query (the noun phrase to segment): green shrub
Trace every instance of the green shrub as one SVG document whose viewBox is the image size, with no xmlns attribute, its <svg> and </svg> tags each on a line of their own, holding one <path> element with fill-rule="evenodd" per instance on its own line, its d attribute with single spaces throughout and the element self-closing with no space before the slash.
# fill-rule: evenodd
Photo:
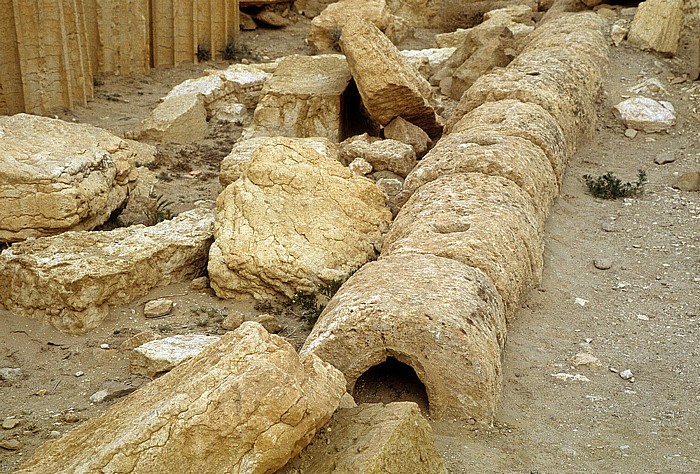
<svg viewBox="0 0 700 474">
<path fill-rule="evenodd" d="M 590 194 L 596 197 L 604 199 L 617 199 L 642 194 L 644 185 L 647 183 L 647 176 L 645 171 L 640 169 L 638 172 L 638 177 L 636 183 L 624 183 L 610 171 L 596 178 L 589 175 L 584 175 L 583 178 Z"/>
</svg>

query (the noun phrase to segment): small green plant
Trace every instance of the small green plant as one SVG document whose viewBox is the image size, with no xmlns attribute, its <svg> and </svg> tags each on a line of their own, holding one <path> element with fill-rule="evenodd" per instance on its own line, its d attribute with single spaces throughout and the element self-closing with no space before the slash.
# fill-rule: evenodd
<svg viewBox="0 0 700 474">
<path fill-rule="evenodd" d="M 205 62 L 210 60 L 211 58 L 211 54 L 209 46 L 205 44 L 200 44 L 197 48 L 197 53 L 196 55 L 199 62 Z"/>
<path fill-rule="evenodd" d="M 647 176 L 645 171 L 640 169 L 638 173 L 637 181 L 633 183 L 628 182 L 624 183 L 610 171 L 596 178 L 589 175 L 584 175 L 583 178 L 587 186 L 590 193 L 595 197 L 606 199 L 617 199 L 642 194 L 644 185 L 647 183 Z"/>
<path fill-rule="evenodd" d="M 171 201 L 167 200 L 161 195 L 150 195 L 151 201 L 147 209 L 143 211 L 146 222 L 144 223 L 148 226 L 155 225 L 162 221 L 172 219 L 173 214 L 170 208 L 173 204 Z"/>
</svg>

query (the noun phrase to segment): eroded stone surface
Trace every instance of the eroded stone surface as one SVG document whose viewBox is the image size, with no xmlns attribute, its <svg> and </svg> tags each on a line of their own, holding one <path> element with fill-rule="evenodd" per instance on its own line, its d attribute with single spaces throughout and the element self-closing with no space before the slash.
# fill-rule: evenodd
<svg viewBox="0 0 700 474">
<path fill-rule="evenodd" d="M 640 3 L 631 25 L 627 40 L 631 44 L 643 49 L 651 49 L 662 53 L 675 54 L 678 48 L 684 21 L 683 0 L 647 0 Z"/>
<path fill-rule="evenodd" d="M 418 158 L 422 157 L 432 145 L 432 141 L 425 131 L 400 117 L 397 117 L 384 127 L 384 134 L 385 138 L 395 140 L 410 145 Z"/>
<path fill-rule="evenodd" d="M 336 412 L 331 421 L 302 453 L 286 465 L 278 474 L 329 473 L 363 473 L 442 474 L 447 472 L 444 463 L 435 449 L 432 428 L 421 414 L 417 404 L 410 402 L 394 402 L 386 405 L 378 404 L 363 404 L 354 408 L 342 409 Z"/>
<path fill-rule="evenodd" d="M 416 153 L 411 145 L 395 140 L 390 139 L 382 140 L 369 141 L 363 140 L 354 140 L 343 146 L 342 155 L 345 160 L 351 162 L 359 158 L 364 160 L 371 165 L 370 173 L 372 170 L 379 171 L 390 171 L 404 178 L 416 165 Z"/>
<path fill-rule="evenodd" d="M 211 286 L 221 298 L 236 298 L 248 294 L 260 300 L 292 298 L 297 291 L 313 292 L 320 285 L 341 279 L 376 255 L 391 218 L 382 193 L 374 183 L 365 178 L 354 176 L 350 170 L 338 162 L 294 140 L 279 138 L 256 149 L 242 176 L 223 191 L 217 201 L 216 241 L 211 248 L 209 266 Z"/>
<path fill-rule="evenodd" d="M 540 280 L 543 264 L 542 221 L 529 196 L 513 182 L 505 178 L 477 173 L 466 173 L 443 176 L 421 186 L 401 209 L 385 239 L 382 255 L 406 255 L 416 253 L 429 254 L 452 259 L 481 270 L 491 278 L 503 299 L 508 319 L 513 317 L 519 307 L 522 295 Z"/>
<path fill-rule="evenodd" d="M 136 133 L 140 139 L 158 142 L 186 144 L 194 142 L 205 137 L 207 132 L 207 113 L 202 94 L 193 92 L 171 97 L 160 104 L 144 119 Z"/>
<path fill-rule="evenodd" d="M 170 337 L 149 341 L 133 349 L 130 356 L 130 373 L 137 375 L 141 375 L 152 378 L 161 373 L 169 371 L 181 363 L 194 357 L 212 344 L 220 339 L 218 336 L 192 335 L 178 335 Z"/>
<path fill-rule="evenodd" d="M 142 150 L 104 130 L 89 125 L 68 123 L 64 121 L 23 114 L 0 118 L 0 241 L 11 242 L 30 238 L 56 234 L 68 230 L 88 230 L 104 223 L 112 212 L 124 204 L 137 176 L 134 164 L 137 158 L 144 158 Z"/>
<path fill-rule="evenodd" d="M 41 238 L 14 244 L 0 254 L 0 303 L 15 313 L 39 319 L 64 332 L 80 334 L 97 327 L 108 314 L 110 306 L 123 305 L 144 294 L 154 287 L 180 281 L 188 281 L 203 273 L 209 248 L 213 239 L 214 213 L 207 209 L 196 209 L 182 213 L 173 219 L 149 227 L 138 225 L 102 232 L 67 232 L 57 236 Z"/>
<path fill-rule="evenodd" d="M 351 388 L 364 372 L 391 357 L 412 367 L 425 387 L 429 401 L 430 417 L 435 420 L 448 419 L 491 421 L 501 389 L 501 353 L 505 339 L 505 322 L 502 301 L 491 280 L 481 271 L 451 259 L 414 253 L 405 253 L 381 258 L 364 266 L 347 281 L 329 302 L 302 349 L 302 354 L 314 354 L 327 361 L 343 372 Z"/>
<path fill-rule="evenodd" d="M 299 357 L 292 346 L 283 339 L 269 334 L 258 323 L 246 322 L 238 330 L 228 333 L 197 356 L 143 387 L 109 408 L 100 416 L 87 421 L 58 440 L 45 443 L 17 473 L 50 474 L 61 472 L 127 472 L 133 474 L 164 472 L 182 472 L 184 465 L 189 471 L 210 474 L 226 472 L 271 473 L 282 467 L 305 446 L 335 411 L 345 390 L 345 380 L 337 370 L 313 356 Z"/>
<path fill-rule="evenodd" d="M 664 101 L 658 101 L 644 97 L 633 97 L 625 100 L 614 107 L 615 113 L 624 123 L 629 128 L 650 133 L 664 131 L 675 125 L 676 119 L 674 107 L 670 102 Z"/>
</svg>

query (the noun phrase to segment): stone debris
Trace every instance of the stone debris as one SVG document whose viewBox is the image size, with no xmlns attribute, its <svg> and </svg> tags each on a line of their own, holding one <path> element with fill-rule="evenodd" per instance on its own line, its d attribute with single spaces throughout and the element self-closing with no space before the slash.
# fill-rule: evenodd
<svg viewBox="0 0 700 474">
<path fill-rule="evenodd" d="M 581 352 L 576 354 L 572 359 L 572 364 L 576 367 L 580 366 L 601 367 L 602 365 L 597 357 L 596 357 L 591 354 L 585 352 Z"/>
<path fill-rule="evenodd" d="M 174 305 L 174 303 L 172 300 L 165 298 L 157 298 L 159 299 L 151 300 L 145 303 L 144 308 L 144 316 L 147 318 L 156 318 L 168 315 L 172 313 Z"/>
<path fill-rule="evenodd" d="M 603 270 L 607 270 L 611 268 L 612 266 L 612 262 L 610 259 L 604 258 L 598 258 L 594 259 L 593 264 L 596 269 Z"/>
<path fill-rule="evenodd" d="M 660 165 L 662 165 L 675 162 L 676 160 L 673 152 L 671 151 L 664 151 L 660 153 L 654 158 L 654 163 Z"/>
<path fill-rule="evenodd" d="M 278 28 L 282 28 L 290 25 L 291 24 L 290 20 L 272 11 L 263 10 L 253 15 L 254 20 L 258 23 L 269 27 Z"/>
<path fill-rule="evenodd" d="M 234 311 L 227 316 L 222 323 L 222 328 L 227 331 L 232 331 L 238 328 L 246 320 L 244 314 L 238 311 Z"/>
<path fill-rule="evenodd" d="M 395 140 L 390 139 L 369 141 L 361 140 L 354 140 L 343 144 L 341 151 L 341 155 L 344 161 L 352 162 L 358 158 L 360 158 L 371 165 L 371 168 L 366 174 L 373 171 L 390 171 L 402 177 L 406 177 L 416 164 L 416 153 L 411 145 Z"/>
<path fill-rule="evenodd" d="M 201 276 L 193 279 L 190 284 L 190 289 L 195 291 L 199 291 L 207 289 L 209 286 L 209 278 L 205 276 Z"/>
<path fill-rule="evenodd" d="M 100 403 L 112 401 L 127 395 L 136 390 L 136 387 L 118 382 L 108 382 L 103 385 L 101 389 L 94 393 L 90 397 L 90 402 L 95 403 Z"/>
<path fill-rule="evenodd" d="M 426 79 L 430 78 L 440 70 L 445 62 L 455 51 L 456 47 L 447 47 L 445 48 L 434 48 L 419 50 L 400 50 L 400 54 L 406 61 L 410 65 Z"/>
<path fill-rule="evenodd" d="M 16 382 L 21 380 L 25 378 L 25 376 L 21 368 L 2 367 L 0 370 L 0 381 L 7 382 Z"/>
<path fill-rule="evenodd" d="M 119 349 L 122 351 L 129 351 L 146 343 L 155 340 L 163 338 L 161 335 L 152 330 L 148 329 L 141 332 L 125 340 L 120 344 Z"/>
<path fill-rule="evenodd" d="M 143 120 L 138 128 L 132 134 L 142 140 L 149 140 L 161 143 L 167 143 L 188 144 L 202 139 L 208 134 L 207 121 L 207 113 L 201 93 L 188 93 L 169 98 L 160 104 Z"/>
<path fill-rule="evenodd" d="M 396 117 L 384 127 L 383 132 L 385 138 L 398 141 L 409 145 L 413 148 L 416 158 L 421 159 L 433 144 L 432 141 L 425 131 L 400 117 Z"/>
<path fill-rule="evenodd" d="M 208 268 L 211 286 L 220 298 L 238 298 L 249 294 L 259 300 L 291 299 L 298 291 L 313 292 L 321 285 L 328 285 L 343 278 L 376 255 L 391 218 L 382 193 L 372 181 L 355 175 L 340 163 L 295 140 L 281 137 L 270 141 L 256 149 L 242 176 L 223 191 L 217 201 L 216 241 L 211 248 Z"/>
<path fill-rule="evenodd" d="M 628 138 L 633 139 L 638 135 L 638 131 L 631 128 L 627 128 L 624 133 L 624 135 Z"/>
<path fill-rule="evenodd" d="M 218 336 L 191 335 L 178 335 L 160 339 L 152 340 L 132 350 L 129 368 L 132 374 L 153 378 L 160 374 L 171 370 L 178 365 L 192 358 L 203 351 L 204 349 L 220 339 Z"/>
<path fill-rule="evenodd" d="M 400 361 L 412 367 L 425 387 L 429 401 L 430 417 L 435 420 L 453 419 L 466 420 L 473 418 L 489 424 L 493 419 L 497 400 L 501 391 L 501 351 L 505 342 L 505 320 L 502 301 L 491 280 L 481 271 L 451 259 L 431 255 L 407 254 L 389 255 L 367 264 L 346 281 L 325 308 L 301 350 L 301 354 L 314 354 L 327 361 L 343 372 L 351 388 L 363 373 L 392 356 L 400 354 Z"/>
<path fill-rule="evenodd" d="M 549 374 L 553 377 L 559 380 L 566 381 L 586 382 L 590 382 L 590 379 L 581 374 L 555 373 L 557 374 Z"/>
<path fill-rule="evenodd" d="M 630 22 L 626 20 L 618 20 L 612 25 L 610 33 L 611 38 L 615 46 L 619 46 L 626 39 L 629 32 L 630 26 Z"/>
<path fill-rule="evenodd" d="M 684 173 L 673 182 L 672 187 L 678 189 L 682 191 L 700 191 L 700 171 L 691 171 Z"/>
<path fill-rule="evenodd" d="M 2 422 L 1 427 L 6 430 L 10 430 L 15 428 L 16 427 L 20 424 L 20 420 L 19 420 L 15 418 L 5 418 Z"/>
<path fill-rule="evenodd" d="M 0 449 L 4 449 L 10 451 L 15 451 L 20 450 L 22 446 L 20 442 L 16 439 L 6 439 L 4 440 L 0 440 Z"/>
<path fill-rule="evenodd" d="M 669 94 L 668 91 L 658 78 L 649 78 L 634 86 L 633 86 L 628 89 L 631 93 L 642 95 L 665 94 Z"/>
<path fill-rule="evenodd" d="M 657 101 L 653 99 L 644 97 L 628 98 L 614 106 L 614 111 L 618 117 L 628 128 L 643 131 L 649 133 L 665 131 L 675 125 L 676 121 L 675 111 L 673 106 L 670 102 L 664 101 Z"/>
<path fill-rule="evenodd" d="M 110 306 L 125 305 L 157 286 L 188 280 L 203 273 L 210 244 L 213 240 L 214 214 L 210 209 L 197 208 L 150 227 L 138 225 L 100 232 L 71 232 L 14 244 L 0 254 L 0 303 L 17 314 L 42 320 L 60 330 L 72 334 L 82 334 L 98 326 L 108 315 Z"/>
<path fill-rule="evenodd" d="M 269 314 L 261 314 L 255 318 L 255 321 L 263 326 L 268 332 L 272 334 L 276 334 L 283 330 L 284 327 L 278 318 L 273 315 Z"/>
<path fill-rule="evenodd" d="M 365 176 L 372 173 L 373 169 L 372 165 L 363 158 L 362 157 L 358 157 L 351 161 L 348 167 L 355 175 L 360 176 Z"/>
<path fill-rule="evenodd" d="M 445 465 L 434 445 L 433 432 L 431 426 L 421 414 L 417 404 L 410 402 L 394 402 L 386 405 L 378 404 L 362 404 L 356 408 L 342 409 L 336 412 L 330 422 L 312 442 L 295 458 L 288 463 L 278 474 L 328 473 L 385 473 L 446 474 Z"/>
<path fill-rule="evenodd" d="M 627 42 L 642 49 L 649 49 L 659 52 L 674 55 L 677 51 L 684 22 L 683 0 L 647 0 L 640 3 L 631 25 Z"/>
<path fill-rule="evenodd" d="M 68 123 L 60 120 L 23 114 L 6 117 L 0 116 L 0 156 L 2 160 L 0 171 L 0 242 L 16 242 L 32 237 L 52 235 L 71 230 L 90 230 L 104 223 L 115 210 L 123 206 L 137 177 L 134 162 L 139 153 L 126 141 L 104 130 L 89 125 Z"/>
<path fill-rule="evenodd" d="M 364 106 L 371 117 L 384 127 L 395 118 L 399 116 L 421 128 L 431 137 L 438 137 L 442 132 L 442 122 L 435 112 L 435 100 L 429 83 L 421 76 L 403 59 L 398 50 L 372 23 L 356 18 L 352 18 L 345 24 L 340 40 L 340 45 L 346 57 Z"/>
<path fill-rule="evenodd" d="M 630 382 L 635 382 L 634 375 L 630 369 L 626 369 L 619 372 L 619 376 L 624 380 L 626 380 Z"/>
<path fill-rule="evenodd" d="M 258 473 L 275 472 L 301 451 L 335 411 L 345 390 L 345 382 L 341 373 L 315 356 L 298 356 L 293 347 L 282 338 L 268 334 L 258 323 L 248 322 L 237 330 L 227 333 L 197 356 L 111 406 L 101 415 L 79 425 L 59 440 L 43 444 L 16 474 L 53 474 L 59 472 L 128 472 L 132 474 L 163 472 L 181 472 L 184 465 L 188 471 L 208 474 L 227 472 L 243 472 Z"/>
</svg>

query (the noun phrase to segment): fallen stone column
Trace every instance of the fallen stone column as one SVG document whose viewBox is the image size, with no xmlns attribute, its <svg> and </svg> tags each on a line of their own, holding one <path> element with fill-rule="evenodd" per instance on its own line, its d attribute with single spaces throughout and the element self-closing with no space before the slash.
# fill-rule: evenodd
<svg viewBox="0 0 700 474">
<path fill-rule="evenodd" d="M 14 244 L 0 254 L 0 303 L 12 312 L 42 320 L 61 331 L 73 334 L 81 334 L 98 326 L 108 315 L 110 306 L 123 305 L 146 293 L 155 286 L 189 280 L 204 273 L 210 244 L 213 239 L 214 213 L 207 209 L 194 209 L 151 227 L 138 225 L 102 232 L 67 232 L 56 236 L 40 238 Z"/>
<path fill-rule="evenodd" d="M 392 255 L 429 254 L 452 259 L 481 270 L 493 281 L 503 300 L 508 319 L 512 318 L 519 307 L 522 295 L 540 280 L 543 265 L 542 222 L 528 195 L 509 179 L 477 173 L 457 174 L 440 177 L 420 187 L 401 209 L 384 241 L 382 256 Z"/>
<path fill-rule="evenodd" d="M 314 354 L 331 363 L 345 375 L 351 392 L 357 379 L 369 369 L 391 357 L 413 368 L 428 393 L 430 417 L 437 420 L 451 418 L 492 422 L 501 387 L 501 353 L 505 340 L 505 320 L 502 300 L 490 279 L 481 271 L 449 258 L 412 253 L 390 255 L 365 265 L 346 282 L 324 310 L 302 349 L 301 354 Z"/>
<path fill-rule="evenodd" d="M 308 444 L 316 432 L 330 419 L 345 391 L 345 382 L 340 372 L 312 355 L 299 357 L 292 346 L 280 337 L 268 334 L 258 323 L 246 322 L 238 329 L 225 335 L 194 358 L 145 386 L 109 408 L 101 416 L 88 420 L 58 440 L 46 442 L 16 473 L 51 474 L 62 472 L 105 472 L 138 474 L 192 472 L 217 474 L 225 472 L 271 473 L 282 467 Z"/>
<path fill-rule="evenodd" d="M 432 428 L 415 403 L 407 402 L 396 402 L 385 405 L 379 404 L 363 404 L 357 407 L 338 410 L 324 430 L 294 459 L 287 464 L 278 474 L 332 473 L 362 473 L 441 474 L 446 473 L 445 465 L 435 448 Z"/>
</svg>

